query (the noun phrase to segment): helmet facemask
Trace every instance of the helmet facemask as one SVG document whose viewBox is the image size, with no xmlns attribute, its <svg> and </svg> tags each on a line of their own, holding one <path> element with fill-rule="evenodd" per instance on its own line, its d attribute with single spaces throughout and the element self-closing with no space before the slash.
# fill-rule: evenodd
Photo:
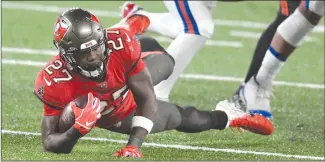
<svg viewBox="0 0 325 162">
<path fill-rule="evenodd" d="M 96 47 L 96 48 L 81 52 L 80 54 L 75 54 L 74 59 L 75 57 L 77 67 L 80 73 L 85 76 L 91 78 L 96 78 L 100 79 L 100 78 L 104 77 L 105 70 L 104 69 L 104 62 L 106 57 L 105 52 L 105 45 L 103 44 Z M 90 53 L 96 53 L 93 55 L 96 55 L 96 60 L 91 62 L 86 60 L 89 54 L 90 56 Z"/>
<path fill-rule="evenodd" d="M 65 51 L 66 53 L 62 55 L 64 59 L 68 62 L 70 67 L 75 71 L 81 74 L 81 75 L 93 80 L 100 80 L 104 78 L 106 73 L 107 57 L 107 49 L 105 44 L 105 40 L 92 47 L 77 51 Z"/>
</svg>

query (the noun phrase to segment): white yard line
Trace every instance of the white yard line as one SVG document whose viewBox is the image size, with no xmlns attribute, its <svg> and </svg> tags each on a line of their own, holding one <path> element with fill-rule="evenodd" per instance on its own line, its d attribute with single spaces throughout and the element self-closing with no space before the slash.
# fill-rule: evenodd
<svg viewBox="0 0 325 162">
<path fill-rule="evenodd" d="M 212 46 L 229 47 L 238 48 L 243 47 L 243 46 L 242 42 L 237 41 L 233 41 L 219 40 L 207 40 L 206 45 L 208 46 Z M 162 42 L 172 42 L 172 39 L 170 39 L 166 37 L 160 36 L 155 36 L 157 37 L 152 37 L 155 38 L 157 41 Z"/>
<path fill-rule="evenodd" d="M 57 54 L 58 54 L 58 50 L 53 50 L 37 49 L 24 48 L 8 47 L 2 47 L 2 49 L 1 49 L 3 53 L 8 52 L 8 53 L 27 54 L 37 54 L 53 56 Z"/>
<path fill-rule="evenodd" d="M 204 151 L 223 152 L 228 153 L 245 154 L 249 154 L 265 156 L 285 157 L 286 158 L 304 159 L 315 160 L 324 160 L 324 157 L 307 156 L 303 155 L 292 155 L 279 153 L 263 152 L 249 151 L 245 150 L 231 149 L 223 149 L 204 147 L 195 146 L 181 145 L 161 144 L 159 143 L 143 143 L 143 146 L 151 147 L 170 148 L 186 150 L 199 150 Z M 82 137 L 81 140 L 97 141 L 108 142 L 125 144 L 128 141 L 104 138 L 84 137 Z M 19 135 L 32 136 L 40 136 L 40 133 L 32 132 L 15 131 L 9 130 L 1 130 L 2 135 L 3 134 Z"/>
<path fill-rule="evenodd" d="M 204 74 L 183 74 L 182 73 L 181 78 L 195 79 L 204 80 L 213 80 L 220 81 L 237 82 L 243 82 L 244 78 L 235 77 L 227 76 L 206 75 Z M 320 89 L 324 89 L 324 84 L 303 83 L 293 82 L 279 81 L 275 81 L 274 80 L 273 85 L 286 86 L 299 87 L 303 88 Z"/>
<path fill-rule="evenodd" d="M 214 21 L 217 26 L 235 27 L 239 27 L 253 29 L 266 29 L 271 22 L 266 23 L 260 22 L 256 22 L 241 20 L 227 20 L 215 19 Z M 319 33 L 324 33 L 324 25 L 317 25 L 313 30 L 312 32 Z"/>
<path fill-rule="evenodd" d="M 31 10 L 35 11 L 48 12 L 60 13 L 67 9 L 69 7 L 60 7 L 52 5 L 43 5 L 39 4 L 23 3 L 13 2 L 3 1 L 2 4 L 2 8 L 11 9 Z M 266 23 L 238 20 L 231 20 L 215 19 L 214 21 L 217 26 L 236 27 L 255 29 L 266 29 L 268 25 L 270 22 Z M 115 11 L 102 10 L 94 9 L 89 9 L 90 11 L 99 16 L 119 18 L 119 12 Z M 322 33 L 324 33 L 324 25 L 319 25 L 314 28 L 313 32 Z"/>
<path fill-rule="evenodd" d="M 6 59 L 2 59 L 2 64 L 18 65 L 24 65 L 31 66 L 42 67 L 46 65 L 46 62 L 35 61 L 29 60 L 18 60 Z"/>
<path fill-rule="evenodd" d="M 237 37 L 246 38 L 259 39 L 262 33 L 260 32 L 254 32 L 239 30 L 231 30 L 229 34 L 230 36 Z M 305 42 L 312 42 L 316 41 L 315 38 L 312 37 L 307 35 L 304 39 Z"/>
<path fill-rule="evenodd" d="M 17 53 L 17 54 L 48 55 L 53 56 L 57 54 L 57 50 L 32 49 L 28 48 L 5 47 L 4 47 L 2 47 L 2 51 L 4 55 L 9 54 Z M 191 79 L 205 80 L 218 81 L 238 82 L 242 82 L 244 80 L 243 78 L 227 76 L 210 75 L 200 74 L 182 74 L 180 78 Z M 277 81 L 274 81 L 274 85 L 286 86 L 299 87 L 305 88 L 320 89 L 324 89 L 324 84 L 301 83 L 295 82 Z M 14 64 L 32 66 L 41 66 L 39 67 L 45 66 L 46 62 L 35 61 L 27 60 L 5 59 L 2 59 L 2 63 L 5 64 Z"/>
</svg>

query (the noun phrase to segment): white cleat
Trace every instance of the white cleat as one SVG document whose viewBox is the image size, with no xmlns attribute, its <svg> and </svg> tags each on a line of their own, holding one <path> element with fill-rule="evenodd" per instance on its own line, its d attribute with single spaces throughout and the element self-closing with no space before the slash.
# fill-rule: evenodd
<svg viewBox="0 0 325 162">
<path fill-rule="evenodd" d="M 268 118 L 272 118 L 272 114 L 271 110 L 270 103 L 271 96 L 273 96 L 272 91 L 272 85 L 271 83 L 265 86 L 261 86 L 256 80 L 254 75 L 245 85 L 240 91 L 240 96 L 241 100 L 245 103 L 247 110 L 250 114 L 260 114 Z"/>
<path fill-rule="evenodd" d="M 234 103 L 232 102 L 227 101 L 229 100 L 223 100 L 225 101 L 220 101 L 216 106 L 215 110 L 223 111 L 226 112 L 226 113 L 228 117 L 228 121 L 232 121 L 234 119 L 238 117 L 247 115 L 247 113 L 246 113 L 240 109 L 236 107 Z"/>
</svg>

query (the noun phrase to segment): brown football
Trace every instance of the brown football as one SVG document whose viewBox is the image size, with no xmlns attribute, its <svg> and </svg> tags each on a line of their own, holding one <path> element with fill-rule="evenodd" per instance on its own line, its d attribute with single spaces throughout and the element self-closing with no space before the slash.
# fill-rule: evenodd
<svg viewBox="0 0 325 162">
<path fill-rule="evenodd" d="M 59 124 L 59 132 L 62 133 L 66 131 L 71 128 L 74 124 L 75 123 L 75 119 L 74 114 L 71 108 L 70 104 L 68 104 L 64 109 L 60 117 Z M 85 108 L 87 104 L 88 100 L 88 96 L 86 95 L 84 96 L 82 96 L 75 99 L 74 101 L 77 107 L 81 108 Z"/>
</svg>

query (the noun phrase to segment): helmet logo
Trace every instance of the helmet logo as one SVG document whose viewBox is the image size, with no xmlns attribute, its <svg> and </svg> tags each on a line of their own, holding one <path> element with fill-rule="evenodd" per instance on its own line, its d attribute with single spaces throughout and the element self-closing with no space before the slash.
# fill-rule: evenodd
<svg viewBox="0 0 325 162">
<path fill-rule="evenodd" d="M 91 20 L 95 22 L 100 23 L 99 20 L 95 15 L 91 14 Z"/>
<path fill-rule="evenodd" d="M 81 49 L 82 50 L 88 48 L 89 48 L 98 44 L 96 40 L 92 40 L 90 41 L 89 41 L 85 43 L 81 44 L 80 50 Z"/>
<path fill-rule="evenodd" d="M 60 42 L 61 40 L 64 36 L 69 26 L 68 25 L 68 24 L 59 18 L 58 18 L 55 25 L 54 33 L 54 37 L 56 42 Z"/>
</svg>

